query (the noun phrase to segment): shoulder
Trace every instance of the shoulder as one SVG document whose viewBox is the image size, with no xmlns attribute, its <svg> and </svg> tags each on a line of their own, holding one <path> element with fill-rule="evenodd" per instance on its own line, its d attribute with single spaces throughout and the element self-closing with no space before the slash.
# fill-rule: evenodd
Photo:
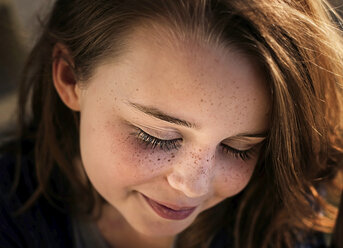
<svg viewBox="0 0 343 248">
<path fill-rule="evenodd" d="M 35 168 L 33 158 L 29 155 L 34 145 L 26 142 L 23 146 L 23 155 L 20 160 L 20 170 L 16 176 L 17 157 L 9 145 L 7 149 L 1 149 L 0 158 L 0 247 L 71 247 L 71 233 L 71 222 L 68 215 L 59 211 L 49 204 L 49 202 L 42 197 L 37 200 L 33 206 L 18 216 L 14 214 L 29 198 L 35 192 L 37 185 L 37 181 L 35 175 Z M 11 192 L 13 184 L 16 179 L 19 179 L 18 184 L 15 191 Z"/>
</svg>

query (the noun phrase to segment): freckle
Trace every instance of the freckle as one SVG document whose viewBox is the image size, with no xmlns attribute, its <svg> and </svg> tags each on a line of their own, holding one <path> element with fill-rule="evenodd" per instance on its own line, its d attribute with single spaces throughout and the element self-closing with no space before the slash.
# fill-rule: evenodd
<svg viewBox="0 0 343 248">
<path fill-rule="evenodd" d="M 202 99 L 199 101 L 204 102 L 204 100 Z"/>
<path fill-rule="evenodd" d="M 169 159 L 166 161 L 170 162 L 172 160 Z"/>
<path fill-rule="evenodd" d="M 174 158 L 175 158 L 175 155 L 173 153 L 171 157 Z"/>
<path fill-rule="evenodd" d="M 149 160 L 150 164 L 152 161 L 150 158 Z"/>
<path fill-rule="evenodd" d="M 199 152 L 203 151 L 201 150 L 203 149 L 199 149 Z"/>
<path fill-rule="evenodd" d="M 139 91 L 138 87 L 137 89 L 136 87 L 136 91 Z"/>
<path fill-rule="evenodd" d="M 159 158 L 156 160 L 160 161 L 162 159 Z"/>
<path fill-rule="evenodd" d="M 209 162 L 209 159 L 205 160 L 208 162 Z"/>
<path fill-rule="evenodd" d="M 240 87 L 238 86 L 236 86 L 237 91 Z"/>
</svg>

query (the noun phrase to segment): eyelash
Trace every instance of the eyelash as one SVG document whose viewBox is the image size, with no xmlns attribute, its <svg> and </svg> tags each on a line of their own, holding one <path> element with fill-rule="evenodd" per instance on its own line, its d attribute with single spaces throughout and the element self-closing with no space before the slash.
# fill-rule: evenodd
<svg viewBox="0 0 343 248">
<path fill-rule="evenodd" d="M 149 148 L 154 149 L 158 146 L 161 150 L 168 151 L 173 150 L 177 150 L 181 147 L 181 143 L 182 139 L 164 140 L 155 137 L 148 134 L 142 130 L 138 128 L 138 133 L 135 134 L 136 138 L 143 144 L 145 145 L 145 148 Z M 254 147 L 248 150 L 243 151 L 235 149 L 231 147 L 224 144 L 222 144 L 222 150 L 223 152 L 232 156 L 237 159 L 242 159 L 240 160 L 246 161 L 251 159 L 251 156 L 254 150 Z"/>
<path fill-rule="evenodd" d="M 138 133 L 136 135 L 137 138 L 141 143 L 145 144 L 146 148 L 150 147 L 150 148 L 154 149 L 157 147 L 158 147 L 162 150 L 167 151 L 174 150 L 178 150 L 181 146 L 180 142 L 181 144 L 182 139 L 164 140 L 157 138 L 148 134 L 142 130 L 140 129 L 138 129 Z"/>
<path fill-rule="evenodd" d="M 243 151 L 235 149 L 229 146 L 222 144 L 222 148 L 223 152 L 224 152 L 233 156 L 237 159 L 242 159 L 240 160 L 246 161 L 251 159 L 252 152 L 254 151 L 254 147 L 248 150 Z"/>
</svg>

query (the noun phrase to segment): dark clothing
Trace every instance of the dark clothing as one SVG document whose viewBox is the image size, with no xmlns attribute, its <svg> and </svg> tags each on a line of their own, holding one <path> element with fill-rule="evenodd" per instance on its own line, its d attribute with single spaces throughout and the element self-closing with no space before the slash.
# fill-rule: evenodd
<svg viewBox="0 0 343 248">
<path fill-rule="evenodd" d="M 55 209 L 44 197 L 40 197 L 38 201 L 27 211 L 17 217 L 13 217 L 13 212 L 21 207 L 36 189 L 37 183 L 35 175 L 33 160 L 26 156 L 22 160 L 19 185 L 15 193 L 11 196 L 9 195 L 13 183 L 16 163 L 14 154 L 7 154 L 5 155 L 0 155 L 0 247 L 8 248 L 21 247 L 49 247 L 54 248 L 69 247 L 73 247 L 71 224 L 71 220 L 69 216 Z M 24 149 L 33 149 L 30 147 L 25 147 L 31 144 L 25 144 Z"/>
</svg>

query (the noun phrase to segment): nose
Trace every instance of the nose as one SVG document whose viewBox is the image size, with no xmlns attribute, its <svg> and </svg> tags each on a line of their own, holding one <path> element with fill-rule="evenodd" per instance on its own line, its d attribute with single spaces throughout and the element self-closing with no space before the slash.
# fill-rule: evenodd
<svg viewBox="0 0 343 248">
<path fill-rule="evenodd" d="M 210 192 L 211 188 L 212 180 L 214 174 L 213 171 L 215 163 L 214 162 L 214 152 L 213 155 L 209 152 L 201 154 L 201 152 L 196 154 L 191 152 L 187 157 L 180 158 L 181 161 L 177 162 L 173 167 L 173 171 L 166 177 L 170 186 L 184 193 L 187 197 L 194 198 L 200 197 L 205 195 Z"/>
</svg>

